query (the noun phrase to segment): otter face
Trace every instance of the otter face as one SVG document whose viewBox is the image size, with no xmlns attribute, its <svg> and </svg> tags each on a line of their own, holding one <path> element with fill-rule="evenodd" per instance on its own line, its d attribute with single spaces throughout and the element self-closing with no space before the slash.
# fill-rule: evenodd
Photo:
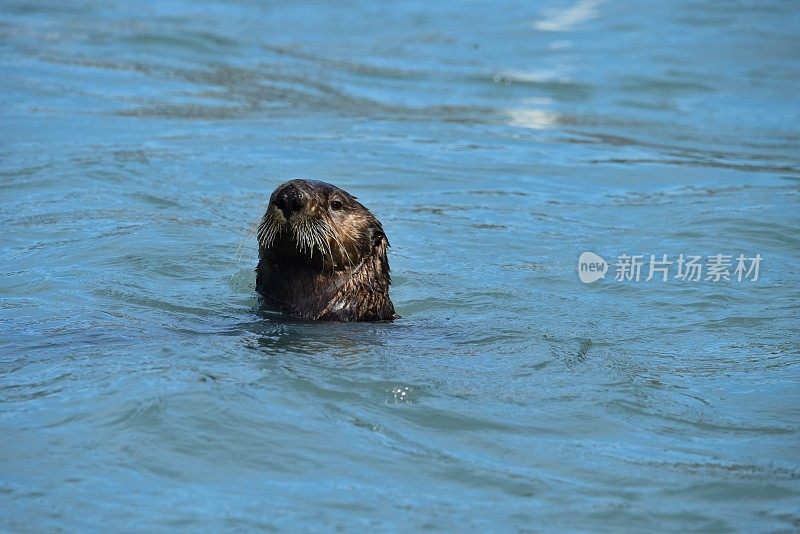
<svg viewBox="0 0 800 534">
<path fill-rule="evenodd" d="M 381 226 L 372 214 L 350 194 L 330 184 L 319 181 L 296 179 L 280 185 L 271 195 L 268 207 L 257 230 L 257 235 L 261 252 L 274 263 L 290 263 L 299 268 L 305 267 L 328 271 L 341 271 L 355 266 L 369 253 L 376 238 L 384 237 Z"/>
<path fill-rule="evenodd" d="M 285 313 L 296 318 L 316 320 L 359 321 L 390 320 L 397 317 L 388 294 L 390 280 L 387 254 L 388 242 L 380 223 L 356 198 L 339 188 L 325 182 L 297 179 L 281 184 L 272 194 L 266 211 L 257 229 L 260 260 L 257 269 L 257 289 L 268 302 L 278 306 Z"/>
</svg>

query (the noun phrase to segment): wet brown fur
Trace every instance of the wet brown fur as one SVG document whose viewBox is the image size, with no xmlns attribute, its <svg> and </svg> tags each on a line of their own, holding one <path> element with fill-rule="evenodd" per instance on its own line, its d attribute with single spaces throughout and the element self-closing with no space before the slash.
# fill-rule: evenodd
<svg viewBox="0 0 800 534">
<path fill-rule="evenodd" d="M 277 187 L 270 198 L 270 202 L 257 230 L 259 245 L 256 287 L 267 303 L 293 318 L 324 321 L 376 321 L 397 319 L 389 294 L 390 277 L 387 251 L 389 244 L 380 222 L 350 194 L 328 183 L 309 180 L 292 180 Z"/>
</svg>

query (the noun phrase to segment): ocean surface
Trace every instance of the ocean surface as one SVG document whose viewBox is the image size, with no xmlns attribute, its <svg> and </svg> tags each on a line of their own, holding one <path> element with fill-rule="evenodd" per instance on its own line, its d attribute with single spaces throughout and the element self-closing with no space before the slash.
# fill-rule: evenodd
<svg viewBox="0 0 800 534">
<path fill-rule="evenodd" d="M 0 531 L 333 531 L 798 531 L 800 520 L 800 4 L 793 1 L 653 1 L 575 0 L 468 2 L 47 1 L 5 0 L 0 3 Z M 402 318 L 392 323 L 319 324 L 290 322 L 260 306 L 254 289 L 257 246 L 252 231 L 276 185 L 295 176 L 330 181 L 357 196 L 382 222 L 391 243 L 392 297 Z M 591 269 L 606 269 L 605 278 L 584 284 Z M 601 259 L 578 269 L 584 251 Z M 690 257 L 702 270 L 686 277 Z"/>
</svg>

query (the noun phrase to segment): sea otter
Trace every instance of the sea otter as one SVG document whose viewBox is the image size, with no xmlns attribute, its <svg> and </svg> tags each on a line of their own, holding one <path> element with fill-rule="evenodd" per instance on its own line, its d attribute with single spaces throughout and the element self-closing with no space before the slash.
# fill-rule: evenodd
<svg viewBox="0 0 800 534">
<path fill-rule="evenodd" d="M 354 196 L 331 184 L 315 180 L 295 179 L 278 186 L 273 193 L 256 232 L 259 245 L 256 287 L 267 303 L 292 318 L 317 321 L 383 321 L 397 318 L 389 296 L 390 274 L 387 252 L 389 244 L 380 222 Z"/>
</svg>

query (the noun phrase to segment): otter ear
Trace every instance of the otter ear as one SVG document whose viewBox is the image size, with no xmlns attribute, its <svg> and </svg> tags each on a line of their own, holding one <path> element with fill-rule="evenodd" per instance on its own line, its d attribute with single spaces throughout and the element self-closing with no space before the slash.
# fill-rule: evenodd
<svg viewBox="0 0 800 534">
<path fill-rule="evenodd" d="M 380 224 L 370 227 L 370 242 L 373 249 L 382 248 L 384 252 L 388 246 L 388 240 Z"/>
<path fill-rule="evenodd" d="M 377 224 L 370 229 L 370 241 L 374 256 L 378 258 L 388 269 L 387 250 L 389 246 L 388 240 L 380 224 Z"/>
</svg>

